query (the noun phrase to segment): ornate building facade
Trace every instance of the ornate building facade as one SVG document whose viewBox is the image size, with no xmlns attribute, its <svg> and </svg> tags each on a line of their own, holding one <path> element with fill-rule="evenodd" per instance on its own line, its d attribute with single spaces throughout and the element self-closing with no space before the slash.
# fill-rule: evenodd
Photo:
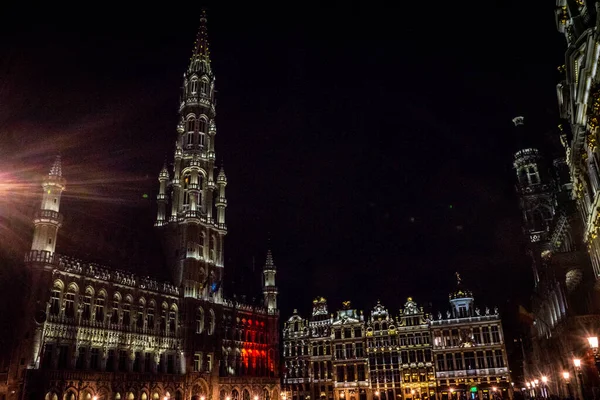
<svg viewBox="0 0 600 400">
<path fill-rule="evenodd" d="M 571 150 L 567 124 L 561 124 L 559 137 L 568 157 L 554 156 L 548 160 L 545 153 L 539 149 L 543 143 L 534 143 L 533 132 L 529 131 L 522 116 L 513 119 L 518 147 L 514 155 L 513 167 L 516 173 L 516 189 L 523 220 L 523 228 L 532 265 L 533 288 L 531 300 L 531 314 L 527 319 L 530 323 L 528 337 L 522 342 L 525 355 L 523 387 L 534 387 L 544 376 L 547 380 L 549 392 L 568 396 L 570 386 L 582 397 L 581 386 L 576 384 L 567 385 L 563 377 L 565 372 L 575 378 L 580 372 L 573 364 L 573 358 L 586 356 L 587 336 L 599 334 L 598 301 L 596 275 L 588 251 L 593 252 L 593 244 L 585 239 L 585 206 L 582 202 L 585 196 L 579 199 L 571 178 L 573 173 L 568 160 Z M 592 373 L 588 380 L 593 385 L 598 384 Z"/>
<path fill-rule="evenodd" d="M 225 217 L 227 180 L 223 169 L 214 177 L 216 127 L 215 122 L 214 79 L 209 52 L 205 17 L 204 13 L 188 69 L 185 73 L 175 145 L 173 170 L 169 171 L 165 164 L 159 175 L 158 213 L 155 225 L 163 239 L 171 281 L 163 281 L 57 254 L 57 234 L 62 225 L 61 195 L 67 184 L 61 169 L 61 159 L 57 158 L 44 182 L 41 206 L 34 218 L 34 231 L 31 251 L 24 257 L 29 291 L 23 312 L 22 339 L 13 353 L 6 383 L 0 387 L 0 395 L 7 399 L 84 400 L 251 400 L 279 399 L 279 342 L 276 271 L 272 255 L 268 252 L 263 272 L 264 306 L 243 304 L 223 297 Z"/>
<path fill-rule="evenodd" d="M 322 297 L 314 299 L 311 319 L 303 319 L 296 310 L 284 325 L 283 336 L 284 358 L 283 392 L 289 400 L 325 399 L 330 400 L 370 400 L 427 399 L 434 400 L 512 398 L 512 389 L 501 321 L 497 309 L 492 312 L 487 308 L 483 313 L 475 305 L 471 292 L 463 288 L 459 278 L 459 287 L 449 295 L 451 310 L 435 318 L 427 313 L 410 297 L 395 317 L 378 301 L 366 320 L 361 312 L 351 308 L 348 301 L 335 315 L 327 316 L 326 303 Z M 322 316 L 322 333 L 309 329 L 315 318 Z"/>
</svg>

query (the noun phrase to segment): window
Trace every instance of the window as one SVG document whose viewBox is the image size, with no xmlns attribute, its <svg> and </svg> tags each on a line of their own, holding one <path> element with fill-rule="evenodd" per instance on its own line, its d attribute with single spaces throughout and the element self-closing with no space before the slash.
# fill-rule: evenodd
<svg viewBox="0 0 600 400">
<path fill-rule="evenodd" d="M 146 314 L 147 322 L 147 329 L 152 330 L 154 329 L 154 308 L 152 304 L 151 304 L 147 311 L 147 316 Z"/>
<path fill-rule="evenodd" d="M 363 347 L 363 343 L 359 342 L 355 344 L 356 357 L 359 358 L 365 357 L 364 356 Z"/>
<path fill-rule="evenodd" d="M 482 369 L 486 368 L 485 367 L 484 356 L 484 352 L 482 351 L 478 351 L 477 354 L 477 368 Z"/>
<path fill-rule="evenodd" d="M 65 295 L 65 316 L 69 318 L 73 318 L 75 315 L 75 293 L 71 292 L 70 292 Z"/>
<path fill-rule="evenodd" d="M 126 350 L 121 350 L 119 351 L 118 364 L 118 370 L 122 372 L 126 372 L 127 371 L 127 367 L 128 355 Z"/>
<path fill-rule="evenodd" d="M 354 336 L 357 338 L 362 336 L 361 329 L 362 328 L 355 328 L 354 331 Z"/>
<path fill-rule="evenodd" d="M 336 344 L 335 348 L 336 350 L 336 359 L 342 359 L 344 358 L 344 354 L 342 344 Z"/>
<path fill-rule="evenodd" d="M 500 337 L 498 325 L 497 327 L 496 325 L 491 327 L 492 341 L 494 343 L 500 343 Z"/>
<path fill-rule="evenodd" d="M 490 343 L 489 331 L 489 327 L 483 327 L 482 329 L 483 343 L 486 344 Z"/>
<path fill-rule="evenodd" d="M 208 333 L 209 335 L 213 335 L 215 328 L 215 322 L 216 324 L 214 312 L 212 309 L 210 309 L 209 314 L 209 324 Z"/>
<path fill-rule="evenodd" d="M 479 327 L 475 327 L 477 328 L 473 328 L 473 339 L 476 344 L 481 344 L 482 342 L 481 331 Z"/>
<path fill-rule="evenodd" d="M 142 304 L 140 304 L 138 308 L 137 321 L 136 319 L 137 327 L 139 328 L 143 328 L 144 322 L 143 312 L 144 310 L 144 305 Z"/>
<path fill-rule="evenodd" d="M 350 328 L 346 328 L 345 330 L 344 328 L 344 338 L 351 338 L 351 334 L 352 330 Z"/>
<path fill-rule="evenodd" d="M 202 353 L 195 353 L 194 358 L 193 369 L 195 372 L 199 372 L 202 371 Z"/>
<path fill-rule="evenodd" d="M 59 315 L 60 305 L 60 290 L 56 289 L 53 289 L 51 293 L 50 304 L 50 314 L 55 316 Z"/>
<path fill-rule="evenodd" d="M 495 364 L 497 368 L 504 367 L 505 365 L 503 356 L 501 350 L 495 350 Z"/>
<path fill-rule="evenodd" d="M 97 322 L 103 322 L 104 320 L 104 306 L 105 302 L 104 293 L 101 292 L 96 298 L 95 303 L 95 318 Z"/>
<path fill-rule="evenodd" d="M 201 92 L 204 94 L 208 94 L 209 90 L 208 82 L 203 79 L 201 82 Z"/>
<path fill-rule="evenodd" d="M 440 371 L 445 371 L 444 356 L 440 354 L 439 353 L 436 357 L 437 363 L 437 370 Z"/>
<path fill-rule="evenodd" d="M 336 369 L 336 380 L 339 381 L 343 381 L 345 380 L 344 373 L 344 367 L 342 366 L 337 366 Z"/>
<path fill-rule="evenodd" d="M 130 311 L 131 305 L 128 303 L 124 303 L 122 309 L 123 317 L 122 321 L 125 326 L 129 327 L 130 323 Z"/>
<path fill-rule="evenodd" d="M 165 371 L 169 374 L 174 374 L 175 372 L 175 359 L 173 354 L 169 354 L 167 357 L 167 371 Z"/>
<path fill-rule="evenodd" d="M 211 372 L 213 367 L 212 362 L 212 354 L 208 354 L 206 358 L 206 365 L 207 369 L 206 372 Z"/>
<path fill-rule="evenodd" d="M 537 166 L 533 165 L 532 165 L 527 168 L 527 173 L 530 185 L 531 184 L 536 184 L 540 183 L 540 179 L 539 174 L 537 170 Z"/>
<path fill-rule="evenodd" d="M 198 90 L 198 82 L 196 78 L 193 78 L 190 83 L 190 90 L 191 94 L 196 94 Z"/>
<path fill-rule="evenodd" d="M 455 356 L 455 369 L 458 370 L 463 370 L 463 358 L 461 353 L 456 353 Z"/>
<path fill-rule="evenodd" d="M 487 351 L 485 352 L 486 354 L 487 368 L 494 368 L 494 359 L 492 351 Z"/>
<path fill-rule="evenodd" d="M 119 321 L 119 300 L 117 296 L 115 296 L 115 298 L 113 301 L 113 309 L 111 319 L 111 323 L 113 324 L 117 324 Z"/>
<path fill-rule="evenodd" d="M 348 365 L 346 369 L 347 371 L 347 381 L 355 381 L 355 369 L 354 365 Z"/>
<path fill-rule="evenodd" d="M 175 310 L 171 309 L 169 313 L 169 329 L 171 333 L 174 333 L 176 330 L 176 322 L 175 318 L 176 318 L 175 314 Z"/>
<path fill-rule="evenodd" d="M 204 313 L 202 308 L 199 308 L 196 313 L 196 332 L 197 334 L 201 334 L 203 332 L 204 328 Z"/>
<path fill-rule="evenodd" d="M 91 294 L 87 290 L 83 298 L 83 309 L 82 318 L 85 320 L 89 320 L 91 315 Z"/>
<path fill-rule="evenodd" d="M 341 339 L 341 330 L 335 330 L 335 339 Z"/>
<path fill-rule="evenodd" d="M 92 348 L 91 351 L 90 364 L 90 368 L 93 370 L 98 370 L 100 369 L 99 356 L 99 349 L 97 348 Z"/>
<path fill-rule="evenodd" d="M 354 355 L 353 346 L 351 343 L 347 343 L 345 347 L 346 349 L 346 358 L 354 358 Z"/>
</svg>

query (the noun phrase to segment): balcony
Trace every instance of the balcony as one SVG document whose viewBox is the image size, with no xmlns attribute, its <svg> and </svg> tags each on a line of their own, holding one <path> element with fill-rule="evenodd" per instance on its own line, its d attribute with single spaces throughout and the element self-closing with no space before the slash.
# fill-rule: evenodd
<svg viewBox="0 0 600 400">
<path fill-rule="evenodd" d="M 48 251 L 32 250 L 25 254 L 24 262 L 36 262 L 48 264 L 58 264 L 58 257 L 55 256 L 55 254 Z"/>
<path fill-rule="evenodd" d="M 49 210 L 38 210 L 35 214 L 34 219 L 34 223 L 45 222 L 53 223 L 59 225 L 61 225 L 63 221 L 63 216 L 59 213 L 55 211 Z"/>
</svg>

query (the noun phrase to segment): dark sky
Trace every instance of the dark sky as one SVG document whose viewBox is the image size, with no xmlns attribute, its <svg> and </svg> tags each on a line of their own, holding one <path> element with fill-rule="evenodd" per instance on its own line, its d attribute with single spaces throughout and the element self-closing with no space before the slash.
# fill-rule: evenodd
<svg viewBox="0 0 600 400">
<path fill-rule="evenodd" d="M 231 291 L 252 293 L 252 260 L 262 267 L 269 234 L 278 271 L 282 316 L 287 319 L 293 307 L 306 312 L 313 297 L 324 294 L 333 309 L 346 298 L 368 311 L 379 297 L 390 309 L 397 309 L 409 296 L 443 310 L 457 270 L 482 303 L 508 310 L 521 298 L 527 298 L 531 273 L 525 256 L 511 166 L 514 143 L 512 118 L 522 114 L 533 132 L 545 132 L 557 124 L 555 87 L 566 44 L 554 25 L 553 7 L 515 0 L 470 3 L 420 2 L 392 9 L 377 2 L 340 2 L 336 7 L 307 2 L 278 3 L 277 7 L 222 1 L 208 5 L 212 60 L 217 79 L 217 159 L 223 160 L 229 181 L 227 219 L 229 229 L 225 251 Z M 187 5 L 163 1 L 159 7 L 147 6 L 129 9 L 101 4 L 80 9 L 34 8 L 11 11 L 0 29 L 0 163 L 25 177 L 45 173 L 56 151 L 62 152 L 72 193 L 91 202 L 137 204 L 146 192 L 152 206 L 157 177 L 165 156 L 172 160 L 181 77 L 190 56 L 202 4 Z M 139 224 L 147 236 L 155 215 L 146 206 L 142 218 L 119 215 L 101 216 Z"/>
</svg>

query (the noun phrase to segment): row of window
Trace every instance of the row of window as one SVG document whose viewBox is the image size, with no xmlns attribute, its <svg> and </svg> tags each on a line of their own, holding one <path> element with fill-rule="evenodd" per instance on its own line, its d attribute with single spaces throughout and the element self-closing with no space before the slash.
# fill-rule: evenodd
<svg viewBox="0 0 600 400">
<path fill-rule="evenodd" d="M 484 351 L 457 353 L 438 354 L 436 357 L 436 366 L 438 371 L 467 370 L 495 368 L 501 368 L 506 366 L 505 360 L 503 356 L 502 350 L 497 350 L 493 351 L 490 350 Z"/>
<path fill-rule="evenodd" d="M 383 366 L 397 366 L 401 364 L 432 362 L 432 354 L 431 349 L 415 349 L 417 350 L 394 351 L 381 353 L 369 353 L 369 361 L 372 368 Z"/>
<path fill-rule="evenodd" d="M 498 325 L 492 325 L 491 327 L 487 326 L 462 329 L 446 329 L 442 331 L 437 330 L 433 333 L 435 346 L 456 347 L 468 342 L 475 344 L 484 344 L 501 343 L 501 337 L 499 327 Z"/>
<path fill-rule="evenodd" d="M 374 337 L 368 337 L 367 342 L 369 348 L 376 347 L 381 347 L 396 346 L 398 345 L 403 346 L 426 345 L 430 345 L 430 335 L 427 331 L 423 333 L 408 334 L 396 335 L 390 335 Z"/>
<path fill-rule="evenodd" d="M 180 363 L 176 362 L 177 356 L 176 352 L 170 353 L 164 353 L 160 355 L 158 363 L 155 362 L 155 357 L 154 353 L 144 352 L 135 352 L 133 361 L 131 360 L 129 350 L 124 350 L 112 349 L 108 350 L 106 358 L 102 356 L 101 349 L 96 347 L 79 347 L 77 353 L 73 354 L 74 349 L 68 345 L 45 344 L 42 359 L 42 367 L 48 369 L 71 369 L 116 372 L 147 372 L 166 373 L 171 374 L 180 373 L 179 368 Z M 75 364 L 72 366 L 72 361 L 75 357 Z"/>
<path fill-rule="evenodd" d="M 335 358 L 339 360 L 342 359 L 349 359 L 360 358 L 364 357 L 364 351 L 362 342 L 357 343 L 335 344 Z"/>
</svg>

